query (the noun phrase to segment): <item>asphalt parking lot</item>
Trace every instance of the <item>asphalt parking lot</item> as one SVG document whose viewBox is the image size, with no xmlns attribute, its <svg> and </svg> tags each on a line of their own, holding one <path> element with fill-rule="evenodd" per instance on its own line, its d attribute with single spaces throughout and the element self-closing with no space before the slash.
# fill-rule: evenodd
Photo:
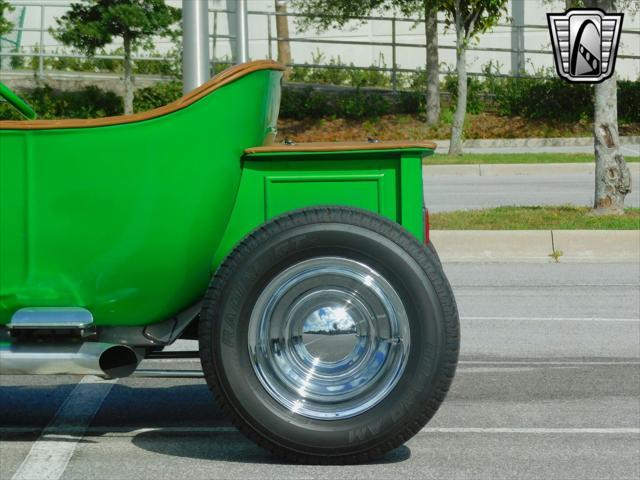
<svg viewBox="0 0 640 480">
<path fill-rule="evenodd" d="M 90 377 L 0 377 L 0 476 L 3 480 L 35 478 L 102 479 L 122 478 L 159 479 L 418 478 L 619 479 L 640 477 L 640 270 L 638 264 L 445 264 L 459 303 L 462 320 L 463 340 L 460 365 L 451 393 L 432 422 L 409 442 L 372 464 L 342 467 L 302 466 L 281 463 L 242 437 L 216 407 L 202 379 L 129 378 L 110 383 Z M 197 361 L 175 361 L 172 368 L 198 369 Z M 159 362 L 146 361 L 146 368 L 156 367 Z M 177 348 L 191 348 L 183 343 Z"/>
</svg>

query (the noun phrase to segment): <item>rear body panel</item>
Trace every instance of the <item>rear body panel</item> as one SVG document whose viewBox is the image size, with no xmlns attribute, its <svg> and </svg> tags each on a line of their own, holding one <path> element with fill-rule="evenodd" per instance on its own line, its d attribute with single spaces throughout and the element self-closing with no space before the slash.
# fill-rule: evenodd
<svg viewBox="0 0 640 480">
<path fill-rule="evenodd" d="M 174 113 L 144 121 L 94 128 L 23 130 L 0 130 L 0 324 L 6 324 L 17 309 L 24 307 L 84 307 L 92 312 L 96 325 L 142 325 L 162 321 L 201 299 L 211 274 L 211 261 L 229 221 L 241 177 L 240 158 L 245 147 L 262 144 L 273 137 L 279 102 L 280 71 L 262 70 L 248 74 Z"/>
<path fill-rule="evenodd" d="M 255 227 L 284 212 L 309 206 L 336 205 L 356 207 L 372 211 L 402 225 L 420 240 L 424 241 L 425 230 L 423 210 L 422 177 L 422 158 L 433 153 L 433 149 L 413 148 L 411 149 L 346 150 L 291 152 L 252 153 L 244 157 L 242 178 L 235 206 L 227 229 L 214 259 L 214 266 L 218 265 L 237 243 Z"/>
</svg>

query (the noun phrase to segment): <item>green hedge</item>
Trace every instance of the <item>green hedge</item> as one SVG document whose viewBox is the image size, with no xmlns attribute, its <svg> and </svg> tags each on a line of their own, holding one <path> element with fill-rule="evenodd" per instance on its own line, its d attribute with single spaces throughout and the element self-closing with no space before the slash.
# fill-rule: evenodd
<svg viewBox="0 0 640 480">
<path fill-rule="evenodd" d="M 315 89 L 311 87 L 301 88 L 288 88 L 284 87 L 282 95 L 280 114 L 283 118 L 293 118 L 298 119 L 306 117 L 333 117 L 355 119 L 370 118 L 392 113 L 417 113 L 419 108 L 419 102 L 408 100 L 417 95 L 404 94 L 399 97 L 376 91 L 367 91 L 359 89 L 335 92 Z"/>
<path fill-rule="evenodd" d="M 618 113 L 620 120 L 628 122 L 640 122 L 640 81 L 618 81 Z"/>
<path fill-rule="evenodd" d="M 495 92 L 495 102 L 499 113 L 508 116 L 518 115 L 529 119 L 541 119 L 553 117 L 565 121 L 578 121 L 585 118 L 590 119 L 593 114 L 592 86 L 584 84 L 572 84 L 560 79 L 546 79 L 542 80 L 524 79 L 515 79 L 507 78 L 498 82 Z"/>
<path fill-rule="evenodd" d="M 102 90 L 94 86 L 89 86 L 77 91 L 57 91 L 48 86 L 43 86 L 21 95 L 23 99 L 33 107 L 40 119 L 79 118 L 93 118 L 118 115 L 123 113 L 123 99 L 114 92 Z M 0 107 L 0 119 L 22 119 L 21 115 L 7 103 L 1 102 Z"/>
<path fill-rule="evenodd" d="M 591 120 L 593 113 L 593 87 L 580 84 L 571 84 L 559 79 L 523 79 L 495 77 L 488 76 L 484 81 L 472 77 L 469 82 L 468 111 L 474 114 L 487 109 L 506 116 L 519 116 L 530 119 L 572 121 Z M 354 88 L 336 91 L 322 90 L 310 86 L 284 85 L 280 113 L 283 118 L 330 117 L 354 119 L 373 118 L 388 114 L 422 114 L 425 107 L 425 97 L 422 89 L 393 94 L 389 91 Z M 66 92 L 55 91 L 50 87 L 44 86 L 23 94 L 25 100 L 32 105 L 42 118 L 88 118 L 122 114 L 122 99 L 112 92 L 100 90 L 96 87 L 87 87 L 80 91 Z M 170 103 L 182 95 L 182 84 L 177 80 L 141 89 L 136 92 L 134 100 L 135 111 L 144 111 Z M 619 119 L 621 123 L 640 122 L 640 81 L 618 81 L 618 101 Z M 450 93 L 450 102 L 455 102 L 456 88 L 456 76 L 449 75 L 444 79 L 443 90 Z M 6 104 L 0 102 L 0 119 L 14 119 L 20 117 Z"/>
<path fill-rule="evenodd" d="M 165 83 L 159 83 L 152 86 L 137 90 L 134 95 L 134 111 L 138 112 L 148 110 L 162 106 L 172 102 L 176 100 L 182 96 L 182 82 L 176 81 L 172 81 Z"/>
<path fill-rule="evenodd" d="M 487 99 L 487 81 L 481 81 L 477 76 L 469 76 L 467 83 L 467 112 L 476 114 L 490 107 L 490 103 Z M 443 84 L 441 88 L 450 95 L 450 104 L 455 106 L 457 99 L 457 75 L 449 74 L 445 76 Z"/>
<path fill-rule="evenodd" d="M 488 90 L 489 80 L 481 81 L 476 77 L 469 79 L 467 111 L 471 113 L 479 113 L 485 110 L 493 111 L 504 116 L 519 116 L 534 120 L 554 120 L 575 122 L 593 119 L 593 86 L 581 84 L 571 84 L 559 79 L 525 79 L 503 78 L 492 81 Z M 280 115 L 284 118 L 321 117 L 328 116 L 357 119 L 380 116 L 388 113 L 405 114 L 418 114 L 423 112 L 425 107 L 425 95 L 421 92 L 401 92 L 396 95 L 357 89 L 349 91 L 331 92 L 309 88 L 284 88 Z M 618 81 L 618 109 L 619 121 L 623 123 L 640 123 L 640 82 Z M 454 105 L 457 98 L 457 79 L 453 76 L 446 76 L 442 89 L 450 94 L 450 103 Z"/>
<path fill-rule="evenodd" d="M 504 116 L 519 116 L 534 120 L 554 120 L 570 122 L 593 119 L 593 86 L 584 84 L 572 84 L 558 78 L 521 78 L 488 76 L 484 80 L 474 77 L 469 78 L 467 110 L 473 114 L 485 110 L 490 110 Z M 640 122 L 640 81 L 618 81 L 618 117 L 620 122 L 625 123 Z M 454 103 L 457 97 L 457 78 L 453 75 L 447 75 L 444 82 L 444 90 L 449 92 Z"/>
</svg>

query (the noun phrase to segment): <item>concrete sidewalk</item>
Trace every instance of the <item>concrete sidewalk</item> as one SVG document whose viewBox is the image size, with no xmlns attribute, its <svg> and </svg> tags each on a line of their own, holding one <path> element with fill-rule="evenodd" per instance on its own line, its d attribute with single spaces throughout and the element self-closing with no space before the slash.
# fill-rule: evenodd
<svg viewBox="0 0 640 480">
<path fill-rule="evenodd" d="M 595 163 L 531 163 L 529 164 L 471 164 L 449 165 L 429 165 L 429 164 L 423 166 L 423 173 L 428 176 L 448 176 L 452 175 L 457 176 L 495 176 L 518 175 L 551 175 L 574 174 L 587 174 L 591 175 L 595 174 Z M 640 174 L 640 162 L 627 163 L 632 176 Z M 429 160 L 434 157 L 430 157 L 426 159 L 428 164 Z"/>
<path fill-rule="evenodd" d="M 464 153 L 590 153 L 594 153 L 593 137 L 558 138 L 531 138 L 509 139 L 476 139 L 466 140 L 463 145 Z M 640 156 L 640 136 L 620 136 L 621 152 L 625 155 Z M 447 153 L 449 146 L 449 140 L 435 140 L 437 146 L 436 153 Z"/>
<path fill-rule="evenodd" d="M 554 251 L 558 262 L 640 262 L 640 230 L 465 230 L 431 230 L 430 237 L 442 260 L 446 262 L 555 262 Z"/>
</svg>

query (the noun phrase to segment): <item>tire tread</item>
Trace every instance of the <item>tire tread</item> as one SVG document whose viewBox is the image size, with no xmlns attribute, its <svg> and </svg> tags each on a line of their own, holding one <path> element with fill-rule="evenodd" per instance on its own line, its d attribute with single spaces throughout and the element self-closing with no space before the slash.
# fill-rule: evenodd
<svg viewBox="0 0 640 480">
<path fill-rule="evenodd" d="M 457 307 L 451 287 L 443 272 L 440 260 L 432 245 L 424 246 L 408 231 L 396 223 L 365 210 L 338 206 L 324 206 L 301 209 L 283 214 L 257 228 L 243 239 L 220 265 L 211 282 L 204 299 L 199 329 L 200 355 L 205 377 L 217 403 L 232 422 L 245 436 L 274 455 L 296 463 L 334 465 L 361 463 L 372 460 L 403 444 L 420 431 L 435 414 L 450 388 L 456 369 L 459 351 L 460 330 Z M 335 223 L 336 221 L 371 229 L 396 242 L 419 264 L 436 291 L 443 314 L 445 329 L 445 341 L 439 367 L 434 376 L 434 392 L 428 405 L 424 405 L 398 433 L 363 452 L 353 454 L 315 455 L 292 451 L 261 436 L 238 414 L 226 398 L 218 371 L 213 350 L 215 313 L 211 307 L 216 305 L 230 277 L 245 256 L 269 237 L 288 229 L 312 223 Z"/>
</svg>

